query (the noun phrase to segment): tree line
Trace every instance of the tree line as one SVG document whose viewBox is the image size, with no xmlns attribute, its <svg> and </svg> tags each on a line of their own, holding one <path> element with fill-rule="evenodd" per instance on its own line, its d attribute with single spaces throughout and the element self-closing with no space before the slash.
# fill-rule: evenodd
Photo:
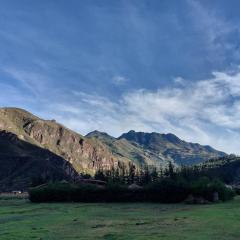
<svg viewBox="0 0 240 240">
<path fill-rule="evenodd" d="M 182 202 L 190 195 L 196 198 L 202 198 L 208 201 L 213 201 L 213 197 L 216 192 L 220 200 L 231 200 L 234 195 L 234 191 L 226 186 L 223 181 L 224 174 L 224 170 L 219 171 L 215 171 L 215 168 L 210 168 L 206 165 L 199 165 L 191 167 L 182 166 L 177 168 L 170 161 L 167 167 L 158 169 L 147 165 L 138 167 L 131 163 L 115 167 L 108 170 L 99 169 L 96 173 L 94 177 L 83 173 L 80 178 L 90 178 L 106 182 L 106 186 L 99 186 L 91 184 L 87 184 L 76 181 L 70 182 L 52 182 L 29 189 L 30 200 L 34 202 L 63 201 L 98 202 L 160 202 L 165 203 Z M 129 187 L 133 184 L 140 185 L 132 188 Z"/>
</svg>

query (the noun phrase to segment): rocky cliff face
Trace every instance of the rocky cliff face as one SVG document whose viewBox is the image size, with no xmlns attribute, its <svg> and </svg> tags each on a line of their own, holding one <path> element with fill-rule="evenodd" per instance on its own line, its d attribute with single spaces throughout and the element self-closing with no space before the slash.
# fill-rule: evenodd
<svg viewBox="0 0 240 240">
<path fill-rule="evenodd" d="M 34 120 L 36 121 L 30 121 L 24 125 L 24 129 L 27 134 L 33 139 L 40 143 L 44 147 L 57 154 L 61 156 L 70 162 L 78 172 L 87 171 L 94 172 L 96 169 L 101 168 L 107 169 L 114 165 L 115 158 L 111 154 L 104 146 L 101 142 L 89 140 L 80 135 L 75 133 L 72 131 L 53 121 Z"/>
<path fill-rule="evenodd" d="M 99 168 L 109 169 L 113 166 L 117 164 L 117 160 L 100 141 L 93 139 L 88 139 L 70 130 L 53 120 L 43 120 L 21 109 L 10 108 L 0 109 L 0 129 L 9 131 L 17 135 L 21 139 L 30 143 L 46 149 L 59 156 L 65 159 L 71 164 L 77 172 L 83 172 L 94 173 Z"/>
</svg>

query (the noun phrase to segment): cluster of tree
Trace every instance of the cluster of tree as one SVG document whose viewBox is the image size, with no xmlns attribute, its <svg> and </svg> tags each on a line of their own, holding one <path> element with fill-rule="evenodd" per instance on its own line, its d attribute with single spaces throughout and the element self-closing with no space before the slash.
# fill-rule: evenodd
<svg viewBox="0 0 240 240">
<path fill-rule="evenodd" d="M 217 179 L 227 184 L 234 182 L 239 175 L 240 169 L 240 157 L 236 157 L 235 155 L 231 155 L 216 159 L 210 160 L 202 164 L 191 166 L 187 166 L 175 167 L 170 161 L 167 168 L 158 168 L 151 166 L 144 165 L 140 167 L 136 167 L 134 164 L 130 163 L 127 165 L 122 164 L 110 170 L 106 170 L 100 169 L 95 173 L 94 179 L 109 182 L 124 184 L 129 185 L 134 183 L 141 186 L 152 183 L 158 182 L 162 180 L 167 178 L 175 180 L 177 179 L 181 179 L 192 182 L 202 177 L 206 177 L 212 180 Z"/>
<path fill-rule="evenodd" d="M 116 183 L 129 185 L 134 183 L 142 186 L 148 184 L 152 182 L 156 182 L 157 181 L 164 176 L 169 176 L 169 171 L 171 168 L 173 173 L 173 166 L 171 162 L 168 169 L 167 167 L 164 171 L 162 168 L 158 169 L 156 167 L 152 167 L 147 165 L 144 165 L 140 167 L 136 167 L 133 163 L 129 163 L 128 165 L 121 163 L 116 167 L 109 170 L 98 169 L 98 170 L 95 174 L 94 179 L 103 181 Z"/>
</svg>

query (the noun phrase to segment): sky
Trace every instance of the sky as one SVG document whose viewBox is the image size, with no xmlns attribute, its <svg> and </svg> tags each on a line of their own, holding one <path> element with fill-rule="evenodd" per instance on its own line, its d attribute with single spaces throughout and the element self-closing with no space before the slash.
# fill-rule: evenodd
<svg viewBox="0 0 240 240">
<path fill-rule="evenodd" d="M 0 107 L 16 107 L 23 108 L 45 119 L 54 119 L 68 127 L 84 135 L 96 129 L 116 137 L 129 130 L 165 133 L 172 133 L 185 140 L 211 146 L 228 153 L 240 154 L 240 17 L 239 12 L 240 4 L 239 0 L 180 0 L 80 0 L 43 0 L 39 1 L 25 0 L 0 0 Z"/>
</svg>

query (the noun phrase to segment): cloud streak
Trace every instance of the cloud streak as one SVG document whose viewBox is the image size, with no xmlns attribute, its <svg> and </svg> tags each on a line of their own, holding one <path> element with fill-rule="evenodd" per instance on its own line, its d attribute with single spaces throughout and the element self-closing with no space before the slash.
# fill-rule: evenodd
<svg viewBox="0 0 240 240">
<path fill-rule="evenodd" d="M 117 86 L 125 84 L 128 80 L 129 79 L 124 76 L 119 75 L 115 75 L 112 79 L 113 84 L 117 85 Z"/>
<path fill-rule="evenodd" d="M 221 60 L 223 61 L 228 59 L 228 54 L 231 54 L 233 58 L 239 60 L 238 38 L 239 34 L 239 29 L 238 24 L 233 23 L 225 17 L 223 13 L 217 8 L 210 8 L 206 6 L 199 1 L 193 0 L 186 0 L 191 9 L 190 14 L 196 31 L 201 33 L 200 38 L 204 39 L 205 44 L 204 46 L 208 51 L 209 56 L 208 57 L 209 59 L 217 61 Z"/>
</svg>

